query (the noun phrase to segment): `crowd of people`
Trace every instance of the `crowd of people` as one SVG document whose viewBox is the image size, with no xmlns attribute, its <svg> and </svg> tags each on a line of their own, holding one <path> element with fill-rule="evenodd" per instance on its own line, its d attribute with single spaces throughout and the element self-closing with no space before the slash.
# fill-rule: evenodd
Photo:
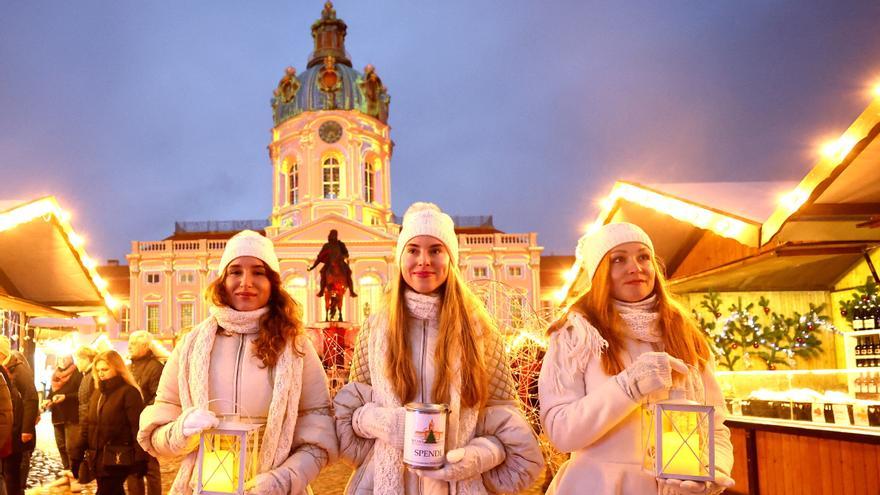
<svg viewBox="0 0 880 495">
<path fill-rule="evenodd" d="M 188 495 L 196 492 L 198 436 L 226 419 L 262 425 L 256 475 L 246 481 L 247 495 L 304 494 L 323 468 L 340 459 L 354 468 L 345 494 L 454 494 L 515 493 L 533 485 L 545 464 L 536 434 L 519 407 L 502 338 L 480 300 L 468 288 L 458 268 L 459 246 L 452 219 L 431 203 L 415 203 L 404 216 L 396 250 L 396 267 L 383 305 L 368 318 L 357 336 L 349 382 L 331 399 L 321 362 L 303 327 L 301 306 L 283 289 L 279 262 L 271 241 L 256 232 L 244 231 L 229 239 L 219 264 L 218 277 L 206 290 L 211 315 L 184 336 L 163 365 L 152 350 L 150 333 L 136 332 L 129 337 L 130 366 L 113 350 L 97 353 L 86 346 L 58 362 L 43 408 L 50 410 L 62 464 L 84 480 L 97 479 L 98 495 L 130 493 L 162 493 L 158 458 L 182 458 L 170 493 Z M 708 346 L 687 313 L 669 295 L 649 237 L 634 224 L 610 224 L 581 239 L 576 249 L 592 284 L 549 331 L 549 344 L 538 381 L 542 430 L 558 450 L 573 453 L 549 483 L 548 493 L 649 494 L 719 493 L 731 486 L 732 448 L 724 419 L 724 407 Z M 660 479 L 642 468 L 639 411 L 642 404 L 667 398 L 672 392 L 716 407 L 715 481 L 701 482 Z M 0 387 L 0 449 L 6 493 L 19 495 L 28 470 L 39 406 L 30 368 L 6 340 L 0 339 L 1 370 L 6 387 Z M 403 462 L 407 403 L 442 404 L 448 412 L 445 436 L 446 455 L 438 469 L 415 469 Z"/>
</svg>

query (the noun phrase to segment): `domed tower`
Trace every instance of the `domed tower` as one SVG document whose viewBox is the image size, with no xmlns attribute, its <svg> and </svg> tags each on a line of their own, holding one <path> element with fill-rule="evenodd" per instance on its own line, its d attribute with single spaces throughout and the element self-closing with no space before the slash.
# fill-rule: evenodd
<svg viewBox="0 0 880 495">
<path fill-rule="evenodd" d="M 273 168 L 273 205 L 269 235 L 276 236 L 328 214 L 335 213 L 355 222 L 388 232 L 391 219 L 390 178 L 390 163 L 392 148 L 387 121 L 390 98 L 375 69 L 368 64 L 362 72 L 353 69 L 350 56 L 345 50 L 346 24 L 336 16 L 332 3 L 327 1 L 320 17 L 311 27 L 314 47 L 305 71 L 299 73 L 292 67 L 287 68 L 271 100 L 274 122 L 269 152 Z"/>
</svg>

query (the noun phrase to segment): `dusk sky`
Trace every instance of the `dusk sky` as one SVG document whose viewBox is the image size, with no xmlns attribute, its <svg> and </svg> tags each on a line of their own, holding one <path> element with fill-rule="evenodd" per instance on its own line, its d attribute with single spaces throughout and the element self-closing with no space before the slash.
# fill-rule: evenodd
<svg viewBox="0 0 880 495">
<path fill-rule="evenodd" d="M 617 179 L 663 182 L 799 180 L 816 162 L 819 143 L 839 136 L 870 102 L 869 87 L 880 82 L 880 2 L 810 1 L 498 1 L 374 2 L 341 0 L 334 3 L 338 16 L 348 24 L 347 49 L 357 70 L 373 63 L 391 95 L 390 120 L 395 147 L 391 165 L 393 211 L 400 214 L 416 200 L 434 201 L 452 215 L 494 215 L 495 225 L 506 232 L 536 232 L 546 254 L 571 254 L 585 223 L 595 218 L 597 202 Z M 86 250 L 96 259 L 125 258 L 132 240 L 159 240 L 171 234 L 175 220 L 222 220 L 267 218 L 271 208 L 271 167 L 267 151 L 272 123 L 269 99 L 287 65 L 303 70 L 313 46 L 309 27 L 319 17 L 324 1 L 184 2 L 47 1 L 4 1 L 0 7 L 0 199 L 30 199 L 53 193 L 73 214 L 73 226 L 87 238 Z"/>
</svg>

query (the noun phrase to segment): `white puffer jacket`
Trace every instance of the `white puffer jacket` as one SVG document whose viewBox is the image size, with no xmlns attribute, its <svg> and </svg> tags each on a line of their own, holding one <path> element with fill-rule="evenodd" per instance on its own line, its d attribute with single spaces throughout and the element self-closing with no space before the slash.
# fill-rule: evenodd
<svg viewBox="0 0 880 495">
<path fill-rule="evenodd" d="M 616 495 L 657 494 L 657 482 L 653 475 L 642 469 L 643 457 L 641 446 L 641 404 L 630 399 L 615 379 L 604 372 L 599 354 L 604 341 L 596 330 L 582 315 L 572 312 L 564 326 L 551 335 L 547 353 L 544 359 L 539 379 L 540 415 L 544 430 L 555 447 L 564 452 L 571 452 L 571 457 L 561 467 L 546 493 L 563 495 L 576 494 Z M 715 468 L 729 476 L 734 462 L 729 430 L 724 424 L 725 408 L 723 397 L 713 374 L 714 366 L 711 362 L 701 374 L 706 403 L 715 406 Z M 662 343 L 644 341 L 629 335 L 624 341 L 623 359 L 625 367 L 643 353 L 662 350 Z M 642 321 L 651 322 L 652 317 Z M 633 311 L 644 311 L 636 307 Z"/>
<path fill-rule="evenodd" d="M 209 409 L 219 415 L 238 413 L 245 422 L 266 423 L 273 394 L 273 385 L 278 378 L 302 389 L 290 392 L 299 399 L 290 451 L 286 455 L 286 459 L 273 473 L 278 486 L 285 488 L 284 493 L 306 493 L 308 484 L 316 478 L 322 468 L 335 459 L 338 452 L 325 371 L 308 336 L 299 335 L 296 346 L 304 355 L 295 355 L 293 376 L 276 377 L 276 368 L 265 367 L 253 354 L 253 344 L 257 333 L 244 333 L 228 334 L 218 331 L 210 351 L 209 390 Z M 194 334 L 189 334 L 173 351 L 162 373 L 155 403 L 144 410 L 140 419 L 139 443 L 152 455 L 161 459 L 197 455 L 198 435 L 187 438 L 182 436 L 181 416 L 186 408 L 182 407 L 179 385 L 179 374 L 184 373 L 192 363 L 182 363 L 180 357 L 184 348 L 195 345 Z M 192 486 L 185 482 L 187 491 Z"/>
<path fill-rule="evenodd" d="M 543 457 L 535 434 L 519 408 L 502 341 L 499 335 L 487 332 L 482 339 L 482 346 L 490 377 L 490 399 L 485 407 L 478 412 L 475 436 L 493 436 L 505 449 L 505 458 L 502 464 L 482 474 L 480 493 L 515 493 L 529 487 L 537 478 L 544 465 Z M 374 399 L 373 382 L 371 378 L 385 370 L 371 369 L 368 351 L 372 332 L 385 332 L 375 327 L 385 320 L 378 314 L 370 318 L 361 330 L 357 340 L 350 381 L 334 398 L 337 432 L 340 442 L 340 456 L 346 462 L 356 468 L 345 490 L 345 494 L 358 495 L 372 494 L 374 487 L 374 439 L 360 437 L 351 423 L 356 410 Z M 419 387 L 416 402 L 429 402 L 435 374 L 434 356 L 439 330 L 437 317 L 415 318 L 410 307 L 409 331 L 411 350 Z M 448 483 L 419 477 L 406 469 L 403 481 L 405 495 L 448 495 L 451 491 Z M 458 425 L 449 423 L 447 438 L 453 439 Z M 460 485 L 457 493 L 464 493 Z"/>
</svg>

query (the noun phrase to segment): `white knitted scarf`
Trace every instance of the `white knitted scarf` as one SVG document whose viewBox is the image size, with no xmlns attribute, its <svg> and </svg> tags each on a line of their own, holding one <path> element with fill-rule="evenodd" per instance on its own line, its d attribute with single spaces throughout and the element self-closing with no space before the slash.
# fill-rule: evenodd
<svg viewBox="0 0 880 495">
<path fill-rule="evenodd" d="M 178 380 L 179 397 L 182 409 L 196 406 L 207 410 L 209 401 L 209 371 L 213 344 L 219 329 L 229 335 L 236 333 L 254 333 L 258 330 L 259 318 L 267 312 L 267 308 L 246 312 L 242 312 L 226 307 L 212 307 L 210 316 L 191 331 L 181 343 Z M 290 455 L 302 386 L 302 357 L 293 352 L 293 343 L 289 343 L 282 352 L 275 366 L 273 389 L 266 426 L 260 446 L 260 473 L 264 473 L 281 465 Z M 182 461 L 170 493 L 187 495 L 193 493 L 197 471 L 195 467 L 196 455 L 192 453 Z"/>
<path fill-rule="evenodd" d="M 661 330 L 656 323 L 660 313 L 656 312 L 657 300 L 657 296 L 653 295 L 643 300 L 631 303 L 618 300 L 614 300 L 614 305 L 618 313 L 625 324 L 624 331 L 628 337 L 645 342 L 654 343 L 661 342 L 662 338 Z"/>
<path fill-rule="evenodd" d="M 370 329 L 369 348 L 368 356 L 373 389 L 373 401 L 384 407 L 398 407 L 402 405 L 388 378 L 384 356 L 388 356 L 388 321 L 384 315 L 378 315 Z M 461 361 L 453 356 L 451 360 L 455 365 L 450 392 L 449 414 L 447 421 L 447 440 L 447 451 L 465 446 L 475 435 L 478 411 L 470 408 L 462 408 L 460 395 L 461 381 Z M 402 451 L 376 438 L 373 451 L 374 484 L 373 491 L 374 495 L 398 495 L 404 493 L 404 468 Z M 441 300 L 438 295 L 424 295 L 411 291 L 405 291 L 405 300 L 408 312 L 412 317 L 431 320 L 438 323 Z M 480 475 L 462 481 L 449 483 L 450 494 L 486 494 Z M 429 482 L 435 481 L 425 478 Z"/>
</svg>

